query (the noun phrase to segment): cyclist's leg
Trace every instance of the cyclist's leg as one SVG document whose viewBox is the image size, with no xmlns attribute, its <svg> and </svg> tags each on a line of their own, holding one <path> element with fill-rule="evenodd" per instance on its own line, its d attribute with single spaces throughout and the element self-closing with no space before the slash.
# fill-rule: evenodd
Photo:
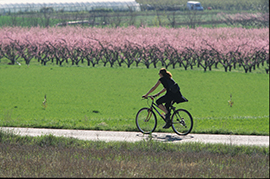
<svg viewBox="0 0 270 179">
<path fill-rule="evenodd" d="M 170 112 L 171 101 L 167 101 L 165 104 L 166 109 L 168 112 L 169 114 Z"/>
<path fill-rule="evenodd" d="M 165 113 L 165 119 L 166 123 L 163 127 L 164 129 L 165 127 L 165 129 L 170 127 L 171 125 L 170 114 L 169 109 L 169 105 L 171 102 L 170 97 L 167 95 L 165 95 L 161 97 L 155 102 L 158 104 L 159 108 L 163 110 Z M 165 103 L 165 107 L 163 104 L 161 103 Z"/>
<path fill-rule="evenodd" d="M 164 94 L 164 96 L 162 96 L 158 99 L 156 101 L 157 104 L 160 109 L 165 112 L 166 115 L 168 112 L 167 108 L 161 103 L 166 103 L 167 98 Z"/>
<path fill-rule="evenodd" d="M 166 129 L 170 127 L 171 127 L 171 121 L 170 117 L 171 113 L 170 115 L 170 109 L 171 101 L 168 102 L 167 103 L 166 101 L 165 106 L 168 112 L 165 116 L 166 118 L 166 122 L 165 126 L 162 127 L 165 129 Z"/>
</svg>

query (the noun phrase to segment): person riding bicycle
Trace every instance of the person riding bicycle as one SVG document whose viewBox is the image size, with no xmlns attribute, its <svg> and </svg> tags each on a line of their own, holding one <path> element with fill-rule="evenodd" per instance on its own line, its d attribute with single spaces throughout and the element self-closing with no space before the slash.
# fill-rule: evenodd
<svg viewBox="0 0 270 179">
<path fill-rule="evenodd" d="M 153 96 L 158 96 L 162 93 L 166 91 L 166 94 L 162 96 L 158 99 L 156 101 L 157 104 L 160 109 L 165 112 L 165 116 L 166 124 L 162 127 L 165 129 L 169 128 L 171 126 L 170 113 L 169 107 L 170 107 L 172 101 L 176 102 L 177 104 L 183 102 L 187 102 L 188 100 L 184 97 L 182 95 L 180 91 L 180 89 L 178 85 L 172 78 L 172 74 L 164 68 L 161 68 L 159 72 L 160 77 L 156 84 L 144 95 L 141 97 L 145 98 L 151 93 L 162 83 L 163 87 L 164 87 L 160 92 Z M 161 103 L 165 103 L 165 107 L 163 104 Z"/>
</svg>

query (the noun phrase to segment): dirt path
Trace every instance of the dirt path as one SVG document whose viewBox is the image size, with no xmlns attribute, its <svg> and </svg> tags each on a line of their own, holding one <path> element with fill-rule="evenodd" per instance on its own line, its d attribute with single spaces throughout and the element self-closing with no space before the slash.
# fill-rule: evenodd
<svg viewBox="0 0 270 179">
<path fill-rule="evenodd" d="M 7 131 L 12 131 L 16 134 L 24 136 L 26 135 L 31 136 L 36 136 L 52 134 L 56 136 L 72 137 L 83 140 L 91 140 L 98 141 L 96 140 L 107 141 L 121 141 L 134 142 L 149 139 L 149 135 L 144 135 L 139 132 L 130 132 L 108 131 L 81 130 L 52 129 L 36 128 L 21 128 L 5 127 L 1 127 L 2 130 Z M 265 146 L 269 146 L 269 136 L 240 135 L 223 135 L 201 134 L 190 134 L 186 136 L 180 136 L 174 133 L 158 133 L 154 132 L 151 139 L 163 142 L 170 142 L 174 143 L 191 142 L 214 143 L 219 143 L 237 145 L 252 145 Z"/>
</svg>

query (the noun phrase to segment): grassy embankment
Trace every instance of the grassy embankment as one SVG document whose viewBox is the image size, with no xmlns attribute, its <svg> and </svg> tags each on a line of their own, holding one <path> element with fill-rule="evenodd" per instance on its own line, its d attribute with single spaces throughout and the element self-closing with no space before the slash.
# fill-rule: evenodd
<svg viewBox="0 0 270 179">
<path fill-rule="evenodd" d="M 177 144 L 156 142 L 150 139 L 145 141 L 132 143 L 124 142 L 80 141 L 73 138 L 55 137 L 51 135 L 38 137 L 22 137 L 9 133 L 0 131 L 0 177 L 131 177 L 153 177 L 178 178 L 182 177 L 187 178 L 207 178 L 211 177 L 216 178 L 269 178 L 269 147 L 247 146 L 240 146 L 216 144 L 186 143 L 181 143 Z"/>
</svg>

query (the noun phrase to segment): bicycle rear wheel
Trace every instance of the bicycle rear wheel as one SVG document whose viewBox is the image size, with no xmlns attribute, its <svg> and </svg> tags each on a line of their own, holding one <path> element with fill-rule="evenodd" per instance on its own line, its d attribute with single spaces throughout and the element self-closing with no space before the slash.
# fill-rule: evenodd
<svg viewBox="0 0 270 179">
<path fill-rule="evenodd" d="M 172 127 L 175 133 L 179 135 L 186 135 L 190 133 L 193 127 L 193 119 L 190 113 L 186 110 L 182 109 L 178 109 L 173 113 L 172 120 Z"/>
<path fill-rule="evenodd" d="M 145 134 L 149 134 L 153 132 L 156 128 L 157 124 L 157 119 L 155 114 L 151 109 L 147 108 L 143 108 L 139 110 L 136 116 L 136 124 L 139 131 Z"/>
</svg>

